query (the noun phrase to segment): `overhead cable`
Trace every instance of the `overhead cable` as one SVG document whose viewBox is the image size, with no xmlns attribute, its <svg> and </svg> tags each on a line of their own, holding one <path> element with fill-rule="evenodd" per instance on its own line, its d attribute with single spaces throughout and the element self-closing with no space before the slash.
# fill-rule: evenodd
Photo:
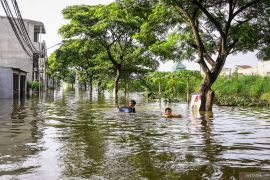
<svg viewBox="0 0 270 180">
<path fill-rule="evenodd" d="M 33 51 L 36 52 L 37 52 L 37 51 L 30 38 L 25 26 L 24 21 L 21 15 L 18 5 L 16 0 L 12 0 L 12 3 L 15 10 L 15 12 L 17 16 L 17 18 L 21 26 L 22 32 L 24 33 L 24 37 L 25 36 L 28 43 L 29 44 L 31 45 Z"/>
<path fill-rule="evenodd" d="M 17 3 L 16 0 L 12 0 L 13 7 L 15 11 L 17 18 L 15 18 L 11 10 L 7 1 L 5 0 L 1 0 L 1 3 L 3 7 L 11 26 L 14 33 L 23 49 L 26 52 L 28 56 L 33 57 L 34 54 L 38 54 L 38 53 L 31 40 L 27 31 L 23 20 Z"/>
<path fill-rule="evenodd" d="M 1 0 L 1 3 L 4 10 L 6 14 L 10 24 L 14 33 L 17 38 L 17 39 L 19 42 L 24 51 L 26 52 L 28 56 L 31 56 L 31 52 L 29 52 L 29 50 L 25 45 L 22 40 L 20 35 L 19 34 L 17 29 L 14 23 L 14 18 L 12 14 L 10 14 L 10 10 L 8 6 L 4 0 Z"/>
</svg>

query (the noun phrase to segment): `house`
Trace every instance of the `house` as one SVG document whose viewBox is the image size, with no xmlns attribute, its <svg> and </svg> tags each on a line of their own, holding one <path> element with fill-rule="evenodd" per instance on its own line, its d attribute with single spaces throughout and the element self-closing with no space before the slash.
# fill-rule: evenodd
<svg viewBox="0 0 270 180">
<path fill-rule="evenodd" d="M 234 71 L 236 73 L 240 75 L 257 75 L 258 73 L 257 71 L 257 67 L 253 67 L 248 65 L 236 65 Z"/>
<path fill-rule="evenodd" d="M 258 72 L 258 75 L 263 76 L 270 76 L 270 60 L 266 61 L 259 61 L 258 64 L 257 68 Z"/>
<path fill-rule="evenodd" d="M 0 32 L 0 66 L 3 72 L 4 67 L 11 68 L 9 71 L 17 69 L 21 72 L 26 72 L 26 81 L 39 81 L 42 88 L 43 86 L 45 90 L 47 86 L 46 84 L 47 80 L 46 74 L 47 54 L 45 41 L 41 42 L 41 35 L 46 33 L 44 25 L 42 22 L 24 19 L 25 28 L 33 45 L 37 52 L 37 53 L 29 55 L 25 52 L 17 38 L 11 26 L 8 18 L 4 16 L 0 16 L 0 27 L 1 25 Z M 13 78 L 13 74 L 8 72 L 12 77 L 8 78 Z M 9 70 L 4 70 L 7 72 Z M 4 86 L 3 84 L 0 86 Z"/>
</svg>

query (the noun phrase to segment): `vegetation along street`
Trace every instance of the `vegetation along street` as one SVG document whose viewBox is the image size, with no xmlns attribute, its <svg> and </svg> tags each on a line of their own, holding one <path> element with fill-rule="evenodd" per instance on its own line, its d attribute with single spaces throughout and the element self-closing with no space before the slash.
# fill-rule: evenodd
<svg viewBox="0 0 270 180">
<path fill-rule="evenodd" d="M 151 180 L 176 179 L 238 179 L 243 180 L 254 179 L 265 180 L 270 178 L 270 0 L 98 0 L 57 1 L 21 0 L 18 5 L 17 0 L 0 0 L 0 179 L 147 179 Z"/>
</svg>

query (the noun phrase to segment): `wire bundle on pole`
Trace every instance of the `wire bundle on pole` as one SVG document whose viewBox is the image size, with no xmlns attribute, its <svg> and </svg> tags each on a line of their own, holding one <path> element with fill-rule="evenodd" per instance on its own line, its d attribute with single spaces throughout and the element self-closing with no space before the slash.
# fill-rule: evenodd
<svg viewBox="0 0 270 180">
<path fill-rule="evenodd" d="M 33 55 L 38 53 L 31 40 L 25 26 L 24 21 L 22 18 L 18 5 L 16 1 L 17 0 L 11 0 L 13 5 L 14 10 L 17 17 L 14 17 L 14 16 L 11 10 L 7 1 L 5 0 L 0 0 L 3 8 L 5 12 L 13 31 L 19 42 L 21 46 L 28 56 L 33 57 Z"/>
</svg>

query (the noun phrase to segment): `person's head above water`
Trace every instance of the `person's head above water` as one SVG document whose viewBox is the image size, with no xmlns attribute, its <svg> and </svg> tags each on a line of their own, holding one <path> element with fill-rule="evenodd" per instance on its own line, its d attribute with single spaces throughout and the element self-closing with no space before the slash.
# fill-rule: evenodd
<svg viewBox="0 0 270 180">
<path fill-rule="evenodd" d="M 130 100 L 128 104 L 128 107 L 132 107 L 132 108 L 136 105 L 136 101 L 134 100 Z"/>
<path fill-rule="evenodd" d="M 171 115 L 172 113 L 172 112 L 171 108 L 166 108 L 165 111 L 165 115 Z"/>
</svg>

